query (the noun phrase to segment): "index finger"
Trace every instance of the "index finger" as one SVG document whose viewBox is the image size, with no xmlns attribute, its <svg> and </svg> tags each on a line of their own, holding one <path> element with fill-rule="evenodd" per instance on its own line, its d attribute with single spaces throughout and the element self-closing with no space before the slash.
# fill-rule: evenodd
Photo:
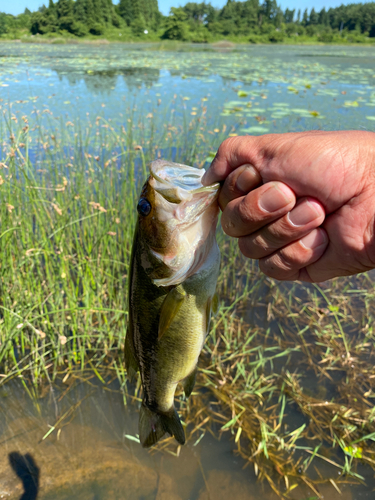
<svg viewBox="0 0 375 500">
<path fill-rule="evenodd" d="M 228 138 L 221 144 L 211 165 L 202 178 L 202 183 L 205 185 L 209 185 L 224 180 L 230 173 L 238 167 L 245 164 L 250 164 L 256 166 L 259 162 L 261 158 L 261 154 L 259 146 L 257 144 L 259 137 L 253 136 L 238 136 Z"/>
</svg>

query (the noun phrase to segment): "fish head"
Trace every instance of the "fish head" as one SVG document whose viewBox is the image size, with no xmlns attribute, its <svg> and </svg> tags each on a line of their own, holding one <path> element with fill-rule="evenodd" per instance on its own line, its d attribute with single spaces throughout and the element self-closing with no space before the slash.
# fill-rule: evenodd
<svg viewBox="0 0 375 500">
<path fill-rule="evenodd" d="M 205 170 L 163 160 L 158 160 L 151 163 L 150 170 L 150 175 L 143 187 L 137 208 L 139 237 L 142 267 L 157 286 L 167 286 L 179 284 L 186 280 L 191 275 L 195 274 L 203 263 L 215 241 L 215 233 L 219 209 L 217 200 L 220 185 L 203 186 L 201 180 Z"/>
</svg>

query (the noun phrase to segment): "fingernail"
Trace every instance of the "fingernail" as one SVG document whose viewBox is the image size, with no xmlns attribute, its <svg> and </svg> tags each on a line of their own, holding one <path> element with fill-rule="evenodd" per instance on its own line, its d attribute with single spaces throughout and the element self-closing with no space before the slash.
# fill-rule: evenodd
<svg viewBox="0 0 375 500">
<path fill-rule="evenodd" d="M 297 226 L 303 226 L 313 221 L 318 218 L 321 214 L 321 208 L 319 204 L 314 201 L 305 200 L 294 208 L 291 212 L 288 213 L 288 218 L 292 225 Z"/>
<path fill-rule="evenodd" d="M 261 197 L 259 203 L 261 208 L 268 212 L 274 212 L 282 208 L 290 203 L 293 199 L 290 189 L 286 185 L 282 184 L 277 184 L 279 185 L 274 185 L 264 192 Z"/>
<path fill-rule="evenodd" d="M 303 246 L 307 249 L 314 249 L 326 243 L 327 241 L 327 237 L 325 232 L 326 231 L 317 229 L 311 232 L 300 240 Z"/>
<path fill-rule="evenodd" d="M 240 191 L 244 193 L 248 193 L 254 186 L 258 184 L 260 180 L 260 176 L 257 170 L 250 164 L 248 164 L 241 166 L 244 170 L 238 177 L 236 181 L 236 188 Z"/>
</svg>

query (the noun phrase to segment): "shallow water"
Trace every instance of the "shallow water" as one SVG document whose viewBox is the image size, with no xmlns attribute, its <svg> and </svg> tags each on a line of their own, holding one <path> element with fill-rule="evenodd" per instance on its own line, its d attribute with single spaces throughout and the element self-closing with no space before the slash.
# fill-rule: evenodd
<svg viewBox="0 0 375 500">
<path fill-rule="evenodd" d="M 138 413 L 136 403 L 124 408 L 122 395 L 116 381 L 103 386 L 93 375 L 87 373 L 81 378 L 71 376 L 66 382 L 44 387 L 43 396 L 37 399 L 29 397 L 20 382 L 12 382 L 0 389 L 0 498 L 17 499 L 26 491 L 28 496 L 22 498 L 46 500 L 102 500 L 106 499 L 153 500 L 227 500 L 228 496 L 234 500 L 247 500 L 265 498 L 272 500 L 278 498 L 265 482 L 257 482 L 252 466 L 244 468 L 245 461 L 233 453 L 233 441 L 224 436 L 221 441 L 207 433 L 198 444 L 190 443 L 180 448 L 178 457 L 164 452 L 149 453 L 133 440 L 137 432 Z M 359 500 L 372 498 L 375 485 L 372 471 L 360 466 L 358 470 L 367 479 L 367 487 L 340 485 L 343 495 L 339 495 L 331 485 L 322 485 L 318 488 L 322 498 L 334 500 Z M 316 498 L 308 488 L 299 487 L 298 494 L 292 494 L 290 498 L 301 500 Z M 298 423 L 297 412 L 293 420 Z"/>
</svg>

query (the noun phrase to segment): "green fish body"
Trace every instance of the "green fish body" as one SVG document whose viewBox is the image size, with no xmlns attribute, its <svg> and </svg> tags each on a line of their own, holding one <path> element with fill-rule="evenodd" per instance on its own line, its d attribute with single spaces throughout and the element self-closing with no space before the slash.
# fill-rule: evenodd
<svg viewBox="0 0 375 500">
<path fill-rule="evenodd" d="M 140 214 L 134 238 L 130 270 L 129 303 L 129 321 L 125 346 L 125 359 L 128 375 L 132 378 L 139 369 L 145 397 L 140 410 L 139 433 L 141 444 L 145 447 L 153 446 L 165 433 L 172 434 L 181 445 L 185 443 L 185 434 L 174 406 L 174 396 L 178 383 L 182 384 L 187 398 L 191 393 L 194 386 L 198 359 L 208 332 L 220 262 L 220 254 L 215 237 L 217 214 L 217 186 L 204 189 L 200 183 L 201 171 L 181 165 L 159 161 L 152 164 L 150 177 L 144 186 L 138 208 Z M 187 194 L 182 193 L 183 181 L 174 191 L 173 175 L 167 177 L 169 185 L 157 190 L 158 186 L 152 175 L 158 176 L 165 166 L 173 166 L 172 172 L 199 171 L 199 178 Z M 163 226 L 160 235 L 156 226 L 159 222 Z M 161 216 L 158 211 L 159 204 L 165 208 L 160 208 Z M 153 209 L 147 214 L 150 205 Z M 194 206 L 196 197 L 198 207 Z M 177 221 L 173 221 L 174 214 Z"/>
</svg>

